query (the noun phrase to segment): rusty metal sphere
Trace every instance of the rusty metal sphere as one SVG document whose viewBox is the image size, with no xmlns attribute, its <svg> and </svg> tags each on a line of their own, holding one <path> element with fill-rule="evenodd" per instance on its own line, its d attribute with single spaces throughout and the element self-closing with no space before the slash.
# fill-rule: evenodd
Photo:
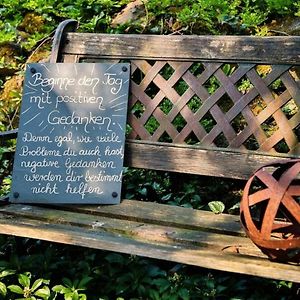
<svg viewBox="0 0 300 300">
<path fill-rule="evenodd" d="M 294 160 L 289 160 L 266 165 L 256 171 L 248 181 L 245 187 L 241 203 L 240 214 L 241 222 L 249 238 L 272 260 L 288 262 L 300 263 L 300 164 L 300 160 L 296 159 Z"/>
</svg>

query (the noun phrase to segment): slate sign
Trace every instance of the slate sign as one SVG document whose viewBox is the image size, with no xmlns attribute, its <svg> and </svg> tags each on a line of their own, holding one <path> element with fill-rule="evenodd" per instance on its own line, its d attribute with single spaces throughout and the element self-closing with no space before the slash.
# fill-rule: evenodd
<svg viewBox="0 0 300 300">
<path fill-rule="evenodd" d="M 12 191 L 10 201 L 20 203 L 53 203 L 114 204 L 120 201 L 128 96 L 129 87 L 130 65 L 126 63 L 108 64 L 104 63 L 50 64 L 29 64 L 26 69 L 17 145 L 13 173 Z"/>
</svg>

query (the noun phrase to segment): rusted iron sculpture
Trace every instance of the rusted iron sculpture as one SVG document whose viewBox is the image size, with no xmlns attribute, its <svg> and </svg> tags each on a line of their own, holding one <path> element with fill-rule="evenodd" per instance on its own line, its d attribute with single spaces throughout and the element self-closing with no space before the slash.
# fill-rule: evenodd
<svg viewBox="0 0 300 300">
<path fill-rule="evenodd" d="M 265 166 L 257 170 L 248 181 L 245 187 L 241 203 L 240 215 L 242 224 L 247 234 L 254 243 L 272 260 L 300 263 L 300 164 L 300 160 L 296 159 L 270 164 Z"/>
</svg>

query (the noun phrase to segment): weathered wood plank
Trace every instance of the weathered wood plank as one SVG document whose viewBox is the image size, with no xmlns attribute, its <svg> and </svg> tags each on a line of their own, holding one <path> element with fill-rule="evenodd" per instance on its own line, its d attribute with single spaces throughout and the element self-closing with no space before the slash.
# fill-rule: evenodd
<svg viewBox="0 0 300 300">
<path fill-rule="evenodd" d="M 299 49 L 300 41 L 300 37 L 281 36 L 277 37 L 237 36 L 187 36 L 137 35 L 130 34 L 120 35 L 95 34 L 89 33 L 68 33 L 66 37 L 67 42 L 62 50 L 63 53 L 85 55 L 100 57 L 117 57 L 131 59 L 143 58 L 161 60 L 208 60 L 213 59 L 216 61 L 233 61 L 265 63 L 291 63 L 299 64 L 300 58 Z"/>
<path fill-rule="evenodd" d="M 63 209 L 76 212 L 112 218 L 121 219 L 165 226 L 187 229 L 219 233 L 237 236 L 245 236 L 245 232 L 241 228 L 239 217 L 234 215 L 222 214 L 216 215 L 211 212 L 189 208 L 167 205 L 151 202 L 147 202 L 131 200 L 122 200 L 121 205 L 105 205 L 97 206 L 89 205 L 63 206 Z"/>
<path fill-rule="evenodd" d="M 191 234 L 187 234 L 187 239 L 184 234 L 192 232 L 182 230 L 171 232 L 172 228 L 167 228 L 170 236 L 165 235 L 166 228 L 155 225 L 147 227 L 144 231 L 142 223 L 135 228 L 140 234 L 140 239 L 135 235 L 127 235 L 107 229 L 103 231 L 100 226 L 88 229 L 84 227 L 62 222 L 61 216 L 55 217 L 49 222 L 42 221 L 23 216 L 9 215 L 0 213 L 1 222 L 0 227 L 0 232 L 2 233 L 41 239 L 56 242 L 125 253 L 166 260 L 214 269 L 258 276 L 270 278 L 300 282 L 300 270 L 299 266 L 271 262 L 264 258 L 255 256 L 253 252 L 248 255 L 235 252 L 236 242 L 239 246 L 240 239 L 245 240 L 244 246 L 248 243 L 246 238 L 238 237 L 234 237 L 223 235 L 221 239 L 218 239 L 218 235 L 206 233 L 201 237 L 201 232 L 194 232 L 198 237 L 198 243 L 190 243 L 186 244 L 186 240 L 191 238 Z M 230 247 L 223 248 L 222 239 L 233 243 L 225 244 Z M 25 214 L 29 206 L 24 206 L 18 205 Z M 46 213 L 46 208 L 39 212 L 42 212 Z M 167 244 L 164 239 L 169 239 Z M 202 240 L 207 244 L 201 244 Z M 73 216 L 71 220 L 76 220 Z"/>
<path fill-rule="evenodd" d="M 239 179 L 248 179 L 251 174 L 262 165 L 279 160 L 290 159 L 293 155 L 281 155 L 279 154 L 273 155 L 251 151 L 230 150 L 218 148 L 204 148 L 199 146 L 195 146 L 180 144 L 160 143 L 145 141 L 128 141 L 126 146 L 125 159 L 125 165 L 133 167 L 158 170 L 212 176 Z"/>
<path fill-rule="evenodd" d="M 130 200 L 123 200 L 120 205 L 65 205 L 37 206 L 33 205 L 11 204 L 0 207 L 0 212 L 12 215 L 21 215 L 30 218 L 45 219 L 50 220 L 54 219 L 58 222 L 64 221 L 66 216 L 69 216 L 68 223 L 78 226 L 79 222 L 83 226 L 89 226 L 93 227 L 93 222 L 96 222 L 101 217 L 113 220 L 113 219 L 137 222 L 164 226 L 167 227 L 174 227 L 184 229 L 203 231 L 238 236 L 245 236 L 244 232 L 241 228 L 239 217 L 234 215 L 222 214 L 216 215 L 211 212 L 189 208 L 173 206 L 155 203 Z M 81 216 L 79 220 L 75 218 L 72 220 L 71 216 L 75 216 L 76 213 Z"/>
<path fill-rule="evenodd" d="M 87 228 L 85 229 L 115 233 L 132 238 L 132 239 L 160 243 L 172 244 L 175 241 L 180 244 L 191 245 L 197 245 L 201 247 L 208 247 L 217 248 L 220 250 L 233 246 L 240 247 L 244 253 L 258 256 L 265 257 L 261 252 L 259 252 L 249 239 L 243 236 L 238 236 L 239 232 L 233 232 L 233 237 L 227 229 L 223 229 L 222 222 L 219 222 L 219 228 L 214 224 L 210 221 L 215 232 L 204 231 L 196 224 L 193 226 L 195 230 L 179 228 L 175 223 L 173 226 L 164 224 L 154 224 L 150 219 L 146 220 L 134 221 L 125 219 L 115 218 L 115 216 L 108 217 L 88 214 L 87 212 L 92 210 L 78 210 L 81 212 L 65 211 L 57 209 L 26 205 L 9 205 L 4 208 L 0 209 L 1 212 L 16 218 L 27 218 L 54 224 L 62 224 L 74 227 Z M 168 212 L 166 206 L 162 206 L 167 218 Z M 210 229 L 209 223 L 205 229 Z M 220 217 L 222 221 L 227 218 Z M 224 228 L 229 227 L 224 224 Z M 181 217 L 181 214 L 176 217 Z"/>
</svg>

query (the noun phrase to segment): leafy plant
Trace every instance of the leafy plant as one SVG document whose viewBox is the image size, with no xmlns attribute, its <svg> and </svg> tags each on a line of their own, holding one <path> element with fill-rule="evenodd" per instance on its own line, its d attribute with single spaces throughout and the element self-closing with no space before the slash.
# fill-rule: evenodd
<svg viewBox="0 0 300 300">
<path fill-rule="evenodd" d="M 8 286 L 7 289 L 8 289 L 14 294 L 22 295 L 24 297 L 18 299 L 26 299 L 35 300 L 42 299 L 44 300 L 49 299 L 50 295 L 50 290 L 47 285 L 49 284 L 49 281 L 44 279 L 38 279 L 34 281 L 31 286 L 31 273 L 28 272 L 24 274 L 19 274 L 18 279 L 19 285 L 13 284 Z"/>
<path fill-rule="evenodd" d="M 4 278 L 12 275 L 15 274 L 15 271 L 13 270 L 2 268 L 1 267 L 0 277 L 1 281 L 0 282 L 0 296 L 3 298 L 5 298 L 7 294 L 7 289 L 6 285 L 3 281 Z"/>
<path fill-rule="evenodd" d="M 216 214 L 222 213 L 225 209 L 225 206 L 223 202 L 219 201 L 212 201 L 208 203 L 208 205 L 211 211 L 215 213 Z"/>
<path fill-rule="evenodd" d="M 76 279 L 72 282 L 71 280 L 67 278 L 63 278 L 61 282 L 64 284 L 56 285 L 51 289 L 57 294 L 63 294 L 65 300 L 87 300 L 87 296 L 81 292 L 87 289 L 86 285 L 93 279 L 90 277 L 86 276 L 80 280 Z"/>
<path fill-rule="evenodd" d="M 282 14 L 282 15 L 286 14 L 291 13 L 294 11 L 294 7 L 295 1 L 293 0 L 265 0 L 267 8 L 273 13 L 278 14 Z"/>
<path fill-rule="evenodd" d="M 241 13 L 240 18 L 241 16 L 241 24 L 243 28 L 257 28 L 257 26 L 263 23 L 267 18 L 267 13 L 263 12 L 257 7 L 255 6 L 256 7 L 252 7 L 245 11 Z"/>
</svg>

